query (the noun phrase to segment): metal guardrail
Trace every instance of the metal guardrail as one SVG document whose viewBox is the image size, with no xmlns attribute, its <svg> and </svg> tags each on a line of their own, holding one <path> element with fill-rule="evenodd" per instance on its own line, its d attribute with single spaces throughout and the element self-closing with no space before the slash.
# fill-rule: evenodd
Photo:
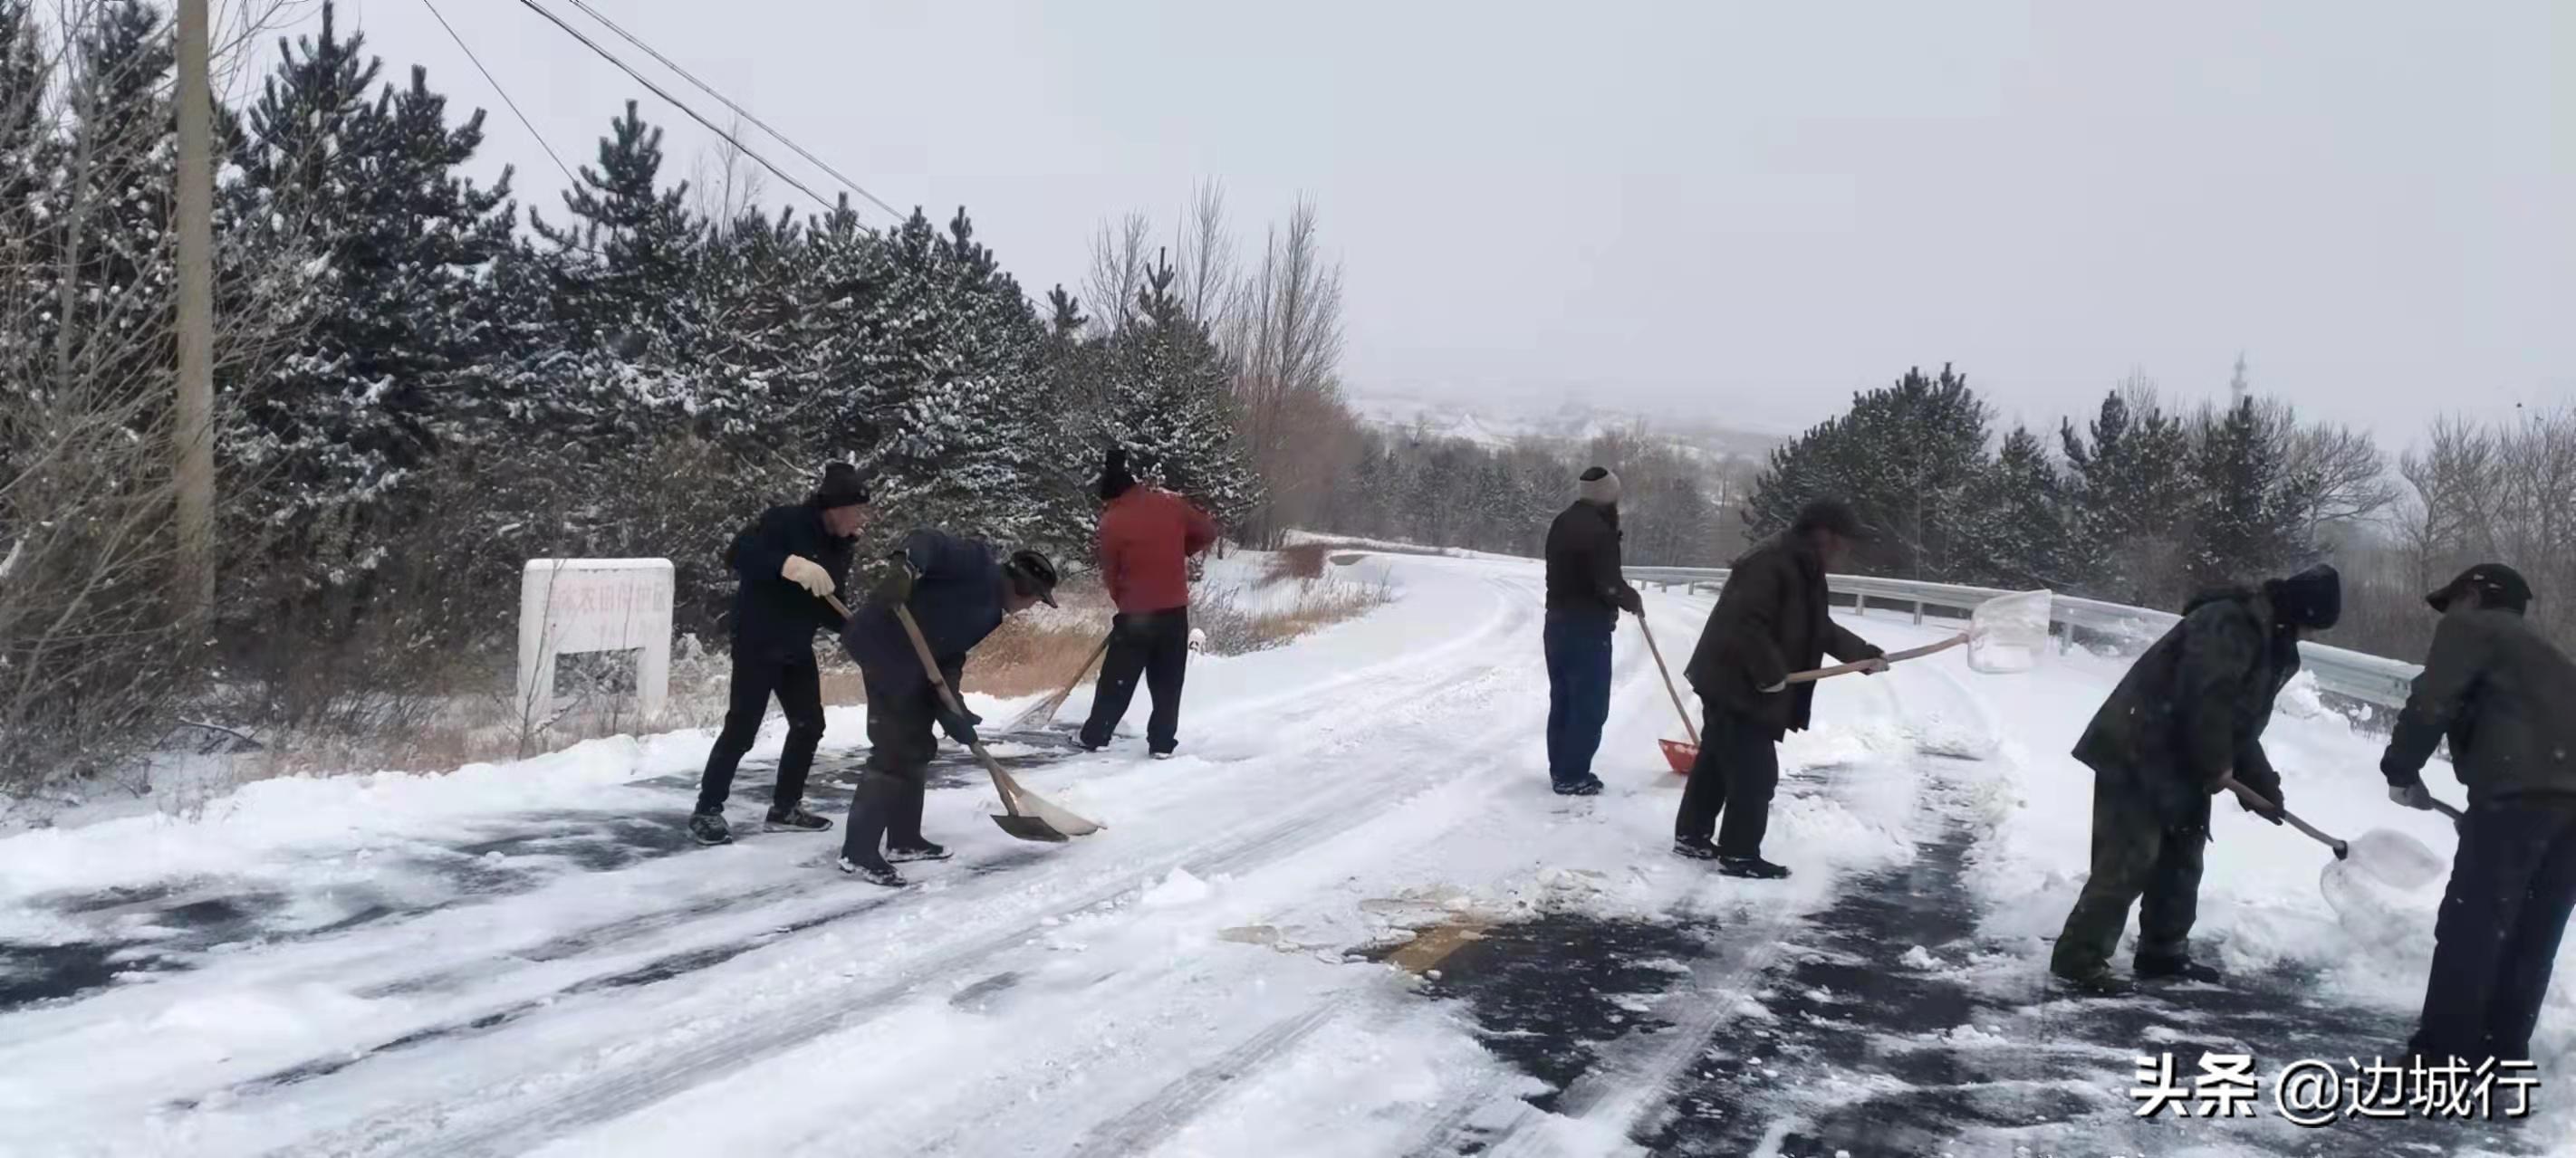
<svg viewBox="0 0 2576 1158">
<path fill-rule="evenodd" d="M 2388 658 L 2312 643 L 2301 643 L 2303 669 L 2311 673 L 2323 692 L 2393 709 L 2403 707 L 2420 666 Z M 1919 624 L 1927 608 L 1965 613 L 1989 599 L 2013 592 L 1972 586 L 1863 576 L 1829 575 L 1827 588 L 1834 593 L 1853 597 L 1863 611 L 1872 604 L 1911 606 Z M 2176 614 L 2059 594 L 2052 597 L 2051 623 L 2139 646 L 2155 640 L 2180 619 Z M 1722 587 L 1730 571 L 1723 568 L 1625 567 L 1624 571 L 1631 581 L 1714 591 Z M 2061 647 L 2072 643 L 2072 630 L 2061 633 Z"/>
</svg>

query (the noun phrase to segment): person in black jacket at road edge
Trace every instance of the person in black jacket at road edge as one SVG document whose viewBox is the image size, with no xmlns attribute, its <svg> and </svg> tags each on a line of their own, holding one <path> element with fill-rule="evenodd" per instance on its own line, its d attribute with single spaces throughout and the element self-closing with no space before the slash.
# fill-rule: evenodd
<svg viewBox="0 0 2576 1158">
<path fill-rule="evenodd" d="M 1590 770 L 1607 717 L 1612 675 L 1612 639 L 1620 610 L 1642 614 L 1641 596 L 1622 577 L 1618 520 L 1619 478 L 1599 465 L 1579 475 L 1576 500 L 1553 520 L 1545 540 L 1545 617 L 1543 642 L 1550 685 L 1550 704 L 1546 734 L 1549 771 L 1556 794 L 1585 797 L 1599 793 L 1604 785 Z"/>
</svg>

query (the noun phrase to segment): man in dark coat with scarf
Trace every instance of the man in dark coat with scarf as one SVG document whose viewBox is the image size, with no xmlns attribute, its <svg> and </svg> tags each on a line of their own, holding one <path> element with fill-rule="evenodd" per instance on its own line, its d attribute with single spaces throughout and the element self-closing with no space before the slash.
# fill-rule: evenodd
<svg viewBox="0 0 2576 1158">
<path fill-rule="evenodd" d="M 1550 705 L 1546 728 L 1547 757 L 1554 791 L 1561 796 L 1598 795 L 1604 785 L 1590 770 L 1607 717 L 1612 677 L 1612 639 L 1621 610 L 1642 615 L 1642 597 L 1622 576 L 1618 518 L 1619 478 L 1604 467 L 1594 466 L 1577 479 L 1577 500 L 1555 518 L 1544 541 L 1545 609 L 1543 644 L 1550 685 Z"/>
<path fill-rule="evenodd" d="M 851 568 L 855 541 L 867 521 L 868 493 L 856 468 L 846 463 L 830 463 L 816 492 L 805 502 L 771 508 L 736 536 L 725 557 L 739 580 L 732 616 L 732 671 L 728 713 L 703 771 L 699 797 L 689 823 L 690 836 L 702 845 L 726 844 L 732 838 L 723 811 L 738 764 L 754 743 L 771 697 L 776 696 L 789 726 L 764 831 L 824 831 L 832 825 L 802 807 L 801 800 L 814 755 L 824 731 L 819 672 L 812 644 L 816 630 L 839 630 L 843 623 L 824 598 L 842 590 Z"/>
<path fill-rule="evenodd" d="M 1701 743 L 1676 819 L 1674 852 L 1687 858 L 1717 861 L 1723 874 L 1756 879 L 1786 878 L 1790 870 L 1760 856 L 1779 773 L 1776 745 L 1789 731 L 1806 729 L 1810 721 L 1814 684 L 1787 685 L 1786 676 L 1820 667 L 1826 653 L 1843 662 L 1875 661 L 1865 672 L 1885 671 L 1882 651 L 1830 620 L 1826 576 L 1851 546 L 1864 540 L 1863 528 L 1849 506 L 1824 499 L 1802 508 L 1788 531 L 1736 560 L 1684 673 L 1705 707 Z"/>
<path fill-rule="evenodd" d="M 963 745 L 977 743 L 979 718 L 964 709 L 959 681 L 968 652 L 1011 615 L 1040 602 L 1055 606 L 1056 567 L 1036 550 L 1020 550 L 1001 560 L 989 544 L 928 529 L 915 530 L 877 566 L 868 604 L 854 611 L 843 639 L 845 650 L 861 668 L 871 749 L 850 811 L 839 869 L 875 884 L 892 887 L 904 884 L 893 862 L 944 860 L 951 854 L 921 835 L 928 767 L 936 748 L 934 723 Z M 959 698 L 953 711 L 932 680 L 894 608 L 909 610 L 946 684 Z"/>
<path fill-rule="evenodd" d="M 2051 972 L 2084 992 L 2115 993 L 2126 989 L 2108 968 L 2133 903 L 2139 906 L 2140 934 L 2132 964 L 2140 978 L 2217 981 L 2218 971 L 2191 958 L 2188 943 L 2210 830 L 2210 801 L 2231 777 L 2274 806 L 2262 815 L 2278 824 L 2284 790 L 2260 743 L 2278 694 L 2300 668 L 2300 636 L 2330 628 L 2340 616 L 2340 579 L 2333 567 L 2321 565 L 2256 587 L 2211 590 L 2188 601 L 2182 620 L 2139 657 L 2096 714 L 2072 754 L 2095 773 L 2090 874 L 2052 951 Z"/>
<path fill-rule="evenodd" d="M 2442 616 L 2423 667 L 2380 764 L 2394 800 L 2420 809 L 2432 806 L 2420 772 L 2439 742 L 2448 738 L 2453 772 L 2469 790 L 2455 864 L 2435 930 L 2436 948 L 2412 1055 L 2434 1062 L 2525 1061 L 2567 921 L 2576 904 L 2576 664 L 2537 633 L 2524 617 L 2533 594 L 2511 567 L 2490 563 L 2466 571 L 2427 600 Z"/>
</svg>

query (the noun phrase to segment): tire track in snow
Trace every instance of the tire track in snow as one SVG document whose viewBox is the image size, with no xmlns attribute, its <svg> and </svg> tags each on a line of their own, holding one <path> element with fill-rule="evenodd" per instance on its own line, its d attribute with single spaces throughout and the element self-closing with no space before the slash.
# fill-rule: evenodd
<svg viewBox="0 0 2576 1158">
<path fill-rule="evenodd" d="M 1069 1152 L 1080 1154 L 1129 1155 L 1147 1153 L 1179 1131 L 1245 1077 L 1281 1057 L 1340 1014 L 1348 996 L 1338 995 L 1319 1004 L 1279 1019 L 1243 1043 L 1162 1088 L 1151 1099 L 1094 1128 L 1071 1146 Z"/>
<path fill-rule="evenodd" d="M 375 1116 L 300 1147 L 334 1154 L 433 1145 L 445 1153 L 519 1153 L 588 1125 L 601 1123 L 737 1071 L 810 1040 L 861 1025 L 883 1014 L 929 978 L 959 971 L 1025 941 L 1032 916 L 903 969 L 890 979 L 855 993 L 796 993 L 738 1023 L 699 1033 L 700 1040 L 673 1045 L 625 1068 L 547 1081 L 552 1089 L 518 1112 L 477 1113 L 487 1106 L 528 1099 L 524 1081 L 508 1080 L 434 1106 L 411 1106 Z M 1420 790 L 1439 777 L 1440 760 L 1390 761 L 1379 775 L 1340 785 L 1334 798 L 1241 824 L 1151 859 L 1149 868 L 1122 873 L 1114 882 L 1053 903 L 1053 916 L 1064 917 L 1111 902 L 1177 867 L 1204 874 L 1245 872 L 1375 818 L 1379 807 Z M 1534 611 L 1535 582 L 1525 575 L 1495 574 L 1481 577 L 1499 612 L 1470 635 L 1326 684 L 1360 691 L 1479 644 L 1513 642 Z M 1436 695 L 1416 687 L 1361 702 L 1401 702 L 1417 713 L 1445 696 L 1496 681 L 1496 666 L 1457 672 L 1436 684 Z M 1352 695 L 1315 705 L 1306 715 L 1350 714 Z M 1375 713 L 1359 712 L 1355 717 L 1370 724 Z M 1407 719 L 1388 720 L 1401 734 Z"/>
<path fill-rule="evenodd" d="M 1529 1128 L 1551 1117 L 1578 1120 L 1591 1127 L 1625 1136 L 1670 1092 L 1679 1076 L 1765 980 L 1769 972 L 1793 946 L 1790 939 L 1801 927 L 1807 911 L 1791 909 L 1789 898 L 1775 895 L 1772 903 L 1758 907 L 1755 921 L 1721 926 L 1720 951 L 1691 962 L 1690 978 L 1656 1004 L 1673 1025 L 1629 1050 L 1613 1053 L 1559 1094 L 1553 1115 L 1515 1097 L 1501 1104 L 1500 1076 L 1469 1087 L 1422 1118 L 1405 1152 L 1424 1158 L 1470 1153 L 1506 1156 L 1551 1154 L 1558 1143 L 1548 1132 Z M 1896 672 L 1868 684 L 1883 701 L 1882 714 L 1903 716 L 1904 704 Z M 1831 765 L 1817 786 L 1830 796 L 1849 786 L 1848 765 Z M 1918 790 L 1909 824 L 1919 821 L 1928 802 Z M 1688 903 L 1673 916 L 1701 916 Z M 1829 892 L 1817 904 L 1829 906 L 1835 897 Z"/>
</svg>

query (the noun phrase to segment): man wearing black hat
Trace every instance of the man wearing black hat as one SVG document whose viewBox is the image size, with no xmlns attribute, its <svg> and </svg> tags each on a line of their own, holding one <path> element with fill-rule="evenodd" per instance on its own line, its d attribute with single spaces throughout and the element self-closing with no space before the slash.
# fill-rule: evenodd
<svg viewBox="0 0 2576 1158">
<path fill-rule="evenodd" d="M 2340 617 L 2340 576 L 2331 566 L 2319 565 L 2291 577 L 2203 593 L 2187 603 L 2181 620 L 2137 659 L 2091 721 L 2072 754 L 2095 773 L 2090 874 L 2052 951 L 2051 972 L 2081 991 L 2107 995 L 2127 988 L 2108 969 L 2133 904 L 2138 906 L 2140 931 L 2132 968 L 2140 978 L 2218 981 L 2218 971 L 2191 958 L 2188 945 L 2210 826 L 2210 801 L 2232 777 L 2274 806 L 2260 815 L 2278 824 L 2283 788 L 2260 743 L 2279 692 L 2299 670 L 2301 635 L 2330 628 Z"/>
<path fill-rule="evenodd" d="M 866 523 L 868 494 L 856 468 L 846 463 L 830 463 L 816 491 L 806 502 L 772 507 L 736 536 L 726 553 L 726 562 L 739 578 L 731 622 L 733 664 L 727 717 L 703 771 L 699 798 L 689 823 L 690 835 L 701 845 L 725 844 L 732 839 L 723 811 L 738 764 L 755 740 L 773 694 L 790 724 L 764 831 L 824 831 L 832 825 L 803 808 L 800 799 L 825 725 L 813 638 L 816 629 L 838 630 L 843 624 L 824 598 L 839 591 L 848 577 L 856 538 Z"/>
<path fill-rule="evenodd" d="M 1596 465 L 1578 476 L 1576 500 L 1553 520 L 1544 542 L 1545 615 L 1542 643 L 1550 684 L 1550 707 L 1546 725 L 1547 756 L 1554 791 L 1561 796 L 1597 795 L 1604 786 L 1590 768 L 1606 723 L 1612 678 L 1612 640 L 1621 610 L 1642 615 L 1642 597 L 1622 576 L 1618 503 L 1621 487 L 1617 475 Z"/>
<path fill-rule="evenodd" d="M 904 883 L 893 862 L 943 860 L 951 854 L 921 835 L 928 765 L 936 750 L 934 723 L 963 745 L 977 743 L 979 719 L 959 703 L 952 712 L 893 609 L 907 608 L 948 688 L 962 696 L 959 680 L 967 654 L 1010 615 L 1042 602 L 1055 607 L 1056 567 L 1036 550 L 1019 550 L 1000 560 L 990 544 L 920 528 L 877 566 L 868 604 L 854 611 L 843 639 L 845 650 L 861 668 L 871 749 L 848 820 L 839 868 L 873 883 L 894 888 Z"/>
<path fill-rule="evenodd" d="M 2419 773 L 2439 742 L 2448 737 L 2453 771 L 2470 797 L 2448 890 L 2436 927 L 2436 949 L 2418 1029 L 2409 1044 L 2412 1054 L 2432 1061 L 2525 1061 L 2566 923 L 2576 904 L 2576 665 L 2533 630 L 2524 616 L 2533 594 L 2512 568 L 2492 563 L 2471 568 L 2427 599 L 2441 617 L 2422 669 L 2380 764 L 2393 800 L 2421 809 L 2432 805 Z"/>
<path fill-rule="evenodd" d="M 1830 619 L 1826 575 L 1865 534 L 1858 519 L 1845 503 L 1821 499 L 1804 507 L 1788 531 L 1736 560 L 1684 673 L 1705 707 L 1701 743 L 1676 819 L 1674 852 L 1688 858 L 1717 861 L 1724 874 L 1757 879 L 1786 878 L 1790 870 L 1759 855 L 1778 778 L 1777 744 L 1788 731 L 1805 729 L 1810 721 L 1814 684 L 1788 685 L 1786 676 L 1819 667 L 1826 653 L 1843 662 L 1875 661 L 1865 672 L 1884 671 L 1883 652 Z"/>
</svg>

